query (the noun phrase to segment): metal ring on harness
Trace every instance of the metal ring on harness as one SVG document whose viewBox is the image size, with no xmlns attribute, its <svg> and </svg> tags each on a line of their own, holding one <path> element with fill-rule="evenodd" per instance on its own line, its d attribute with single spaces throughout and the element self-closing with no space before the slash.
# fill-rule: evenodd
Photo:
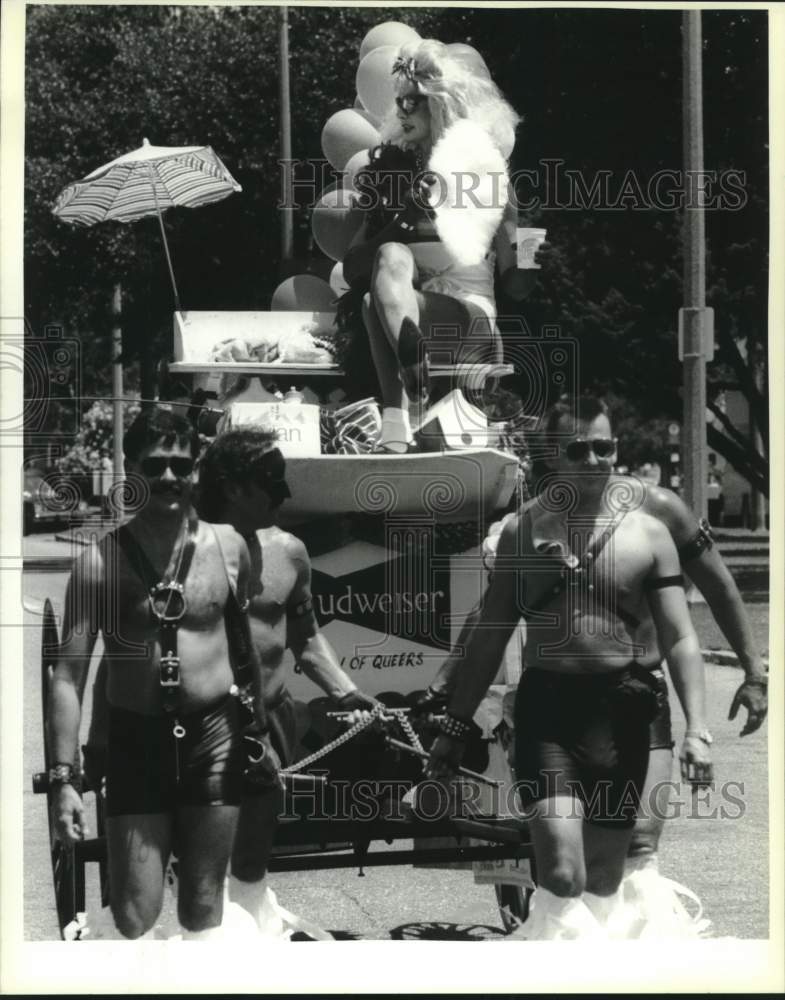
<svg viewBox="0 0 785 1000">
<path fill-rule="evenodd" d="M 150 602 L 153 612 L 161 623 L 177 622 L 183 618 L 186 610 L 186 604 L 183 585 L 175 581 L 161 582 L 150 589 Z M 174 600 L 174 610 L 170 607 Z"/>
<path fill-rule="evenodd" d="M 248 763 L 255 765 L 260 763 L 266 757 L 266 748 L 262 742 L 251 737 L 246 737 L 248 743 L 252 743 L 258 746 L 262 752 L 257 758 L 250 753 L 250 750 L 247 750 L 247 757 Z"/>
</svg>

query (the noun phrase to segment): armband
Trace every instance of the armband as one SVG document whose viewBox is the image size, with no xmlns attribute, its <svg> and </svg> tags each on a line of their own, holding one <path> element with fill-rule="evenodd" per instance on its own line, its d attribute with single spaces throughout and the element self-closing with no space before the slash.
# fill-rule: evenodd
<svg viewBox="0 0 785 1000">
<path fill-rule="evenodd" d="M 672 586 L 684 587 L 684 578 L 681 574 L 656 578 L 649 580 L 644 583 L 644 590 L 648 591 L 665 588 Z"/>
<path fill-rule="evenodd" d="M 287 618 L 302 618 L 313 612 L 313 602 L 310 597 L 292 606 L 287 606 Z"/>
<path fill-rule="evenodd" d="M 700 519 L 696 534 L 677 550 L 681 562 L 685 563 L 700 556 L 703 552 L 712 549 L 714 542 L 714 537 L 711 529 L 708 523 L 705 519 Z"/>
</svg>

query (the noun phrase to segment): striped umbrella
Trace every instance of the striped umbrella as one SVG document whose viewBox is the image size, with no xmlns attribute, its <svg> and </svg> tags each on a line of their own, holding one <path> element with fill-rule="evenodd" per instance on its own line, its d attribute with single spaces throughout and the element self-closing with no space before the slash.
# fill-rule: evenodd
<svg viewBox="0 0 785 1000">
<path fill-rule="evenodd" d="M 54 214 L 66 221 L 88 226 L 106 220 L 128 222 L 153 214 L 158 216 L 177 309 L 181 309 L 161 213 L 172 206 L 197 207 L 218 201 L 242 189 L 210 146 L 169 147 L 153 146 L 144 138 L 142 147 L 119 157 L 94 171 L 82 180 L 68 186 L 61 192 L 53 209 Z"/>
</svg>

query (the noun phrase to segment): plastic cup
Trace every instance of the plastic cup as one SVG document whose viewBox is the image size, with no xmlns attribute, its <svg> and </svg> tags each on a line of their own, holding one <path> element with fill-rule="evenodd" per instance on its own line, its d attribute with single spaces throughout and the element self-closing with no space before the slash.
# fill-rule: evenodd
<svg viewBox="0 0 785 1000">
<path fill-rule="evenodd" d="M 516 231 L 517 243 L 517 268 L 522 269 L 540 269 L 540 265 L 535 263 L 534 258 L 539 246 L 545 241 L 547 230 L 542 228 L 532 228 L 518 227 Z"/>
</svg>

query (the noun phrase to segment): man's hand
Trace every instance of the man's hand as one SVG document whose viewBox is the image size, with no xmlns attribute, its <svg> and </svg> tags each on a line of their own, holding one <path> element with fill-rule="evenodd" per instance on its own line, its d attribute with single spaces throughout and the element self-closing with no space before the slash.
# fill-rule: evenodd
<svg viewBox="0 0 785 1000">
<path fill-rule="evenodd" d="M 350 727 L 367 719 L 368 715 L 374 711 L 382 705 L 378 700 L 356 689 L 335 700 L 336 705 L 340 711 L 350 713 L 343 721 Z"/>
<path fill-rule="evenodd" d="M 696 736 L 685 736 L 680 753 L 681 771 L 682 779 L 690 783 L 696 788 L 708 785 L 713 779 L 713 766 L 711 759 L 709 747 L 705 741 Z"/>
<path fill-rule="evenodd" d="M 243 733 L 243 747 L 246 754 L 246 764 L 245 775 L 248 782 L 254 787 L 259 788 L 266 787 L 271 788 L 282 787 L 282 780 L 280 774 L 281 762 L 267 735 L 262 735 L 250 728 Z"/>
<path fill-rule="evenodd" d="M 426 722 L 434 722 L 434 716 L 441 715 L 445 712 L 449 696 L 447 692 L 434 691 L 431 687 L 413 697 L 410 703 L 412 715 L 419 717 Z"/>
<path fill-rule="evenodd" d="M 530 268 L 520 268 L 516 266 L 510 267 L 501 275 L 501 286 L 504 294 L 514 301 L 520 301 L 528 297 L 535 286 L 542 269 L 547 269 L 551 260 L 552 248 L 550 243 L 542 242 L 535 253 L 534 262 L 538 267 Z"/>
<path fill-rule="evenodd" d="M 441 781 L 448 781 L 455 777 L 464 754 L 465 746 L 464 742 L 445 735 L 441 733 L 433 743 L 428 761 L 425 768 L 425 777 Z"/>
<path fill-rule="evenodd" d="M 767 687 L 766 679 L 746 678 L 738 688 L 733 698 L 728 717 L 731 721 L 735 719 L 741 706 L 747 709 L 747 719 L 739 735 L 744 736 L 758 730 L 766 718 L 768 706 Z"/>
<path fill-rule="evenodd" d="M 54 793 L 52 815 L 55 827 L 55 835 L 67 848 L 83 840 L 90 832 L 85 822 L 84 805 L 81 797 L 72 784 L 59 784 Z"/>
</svg>

